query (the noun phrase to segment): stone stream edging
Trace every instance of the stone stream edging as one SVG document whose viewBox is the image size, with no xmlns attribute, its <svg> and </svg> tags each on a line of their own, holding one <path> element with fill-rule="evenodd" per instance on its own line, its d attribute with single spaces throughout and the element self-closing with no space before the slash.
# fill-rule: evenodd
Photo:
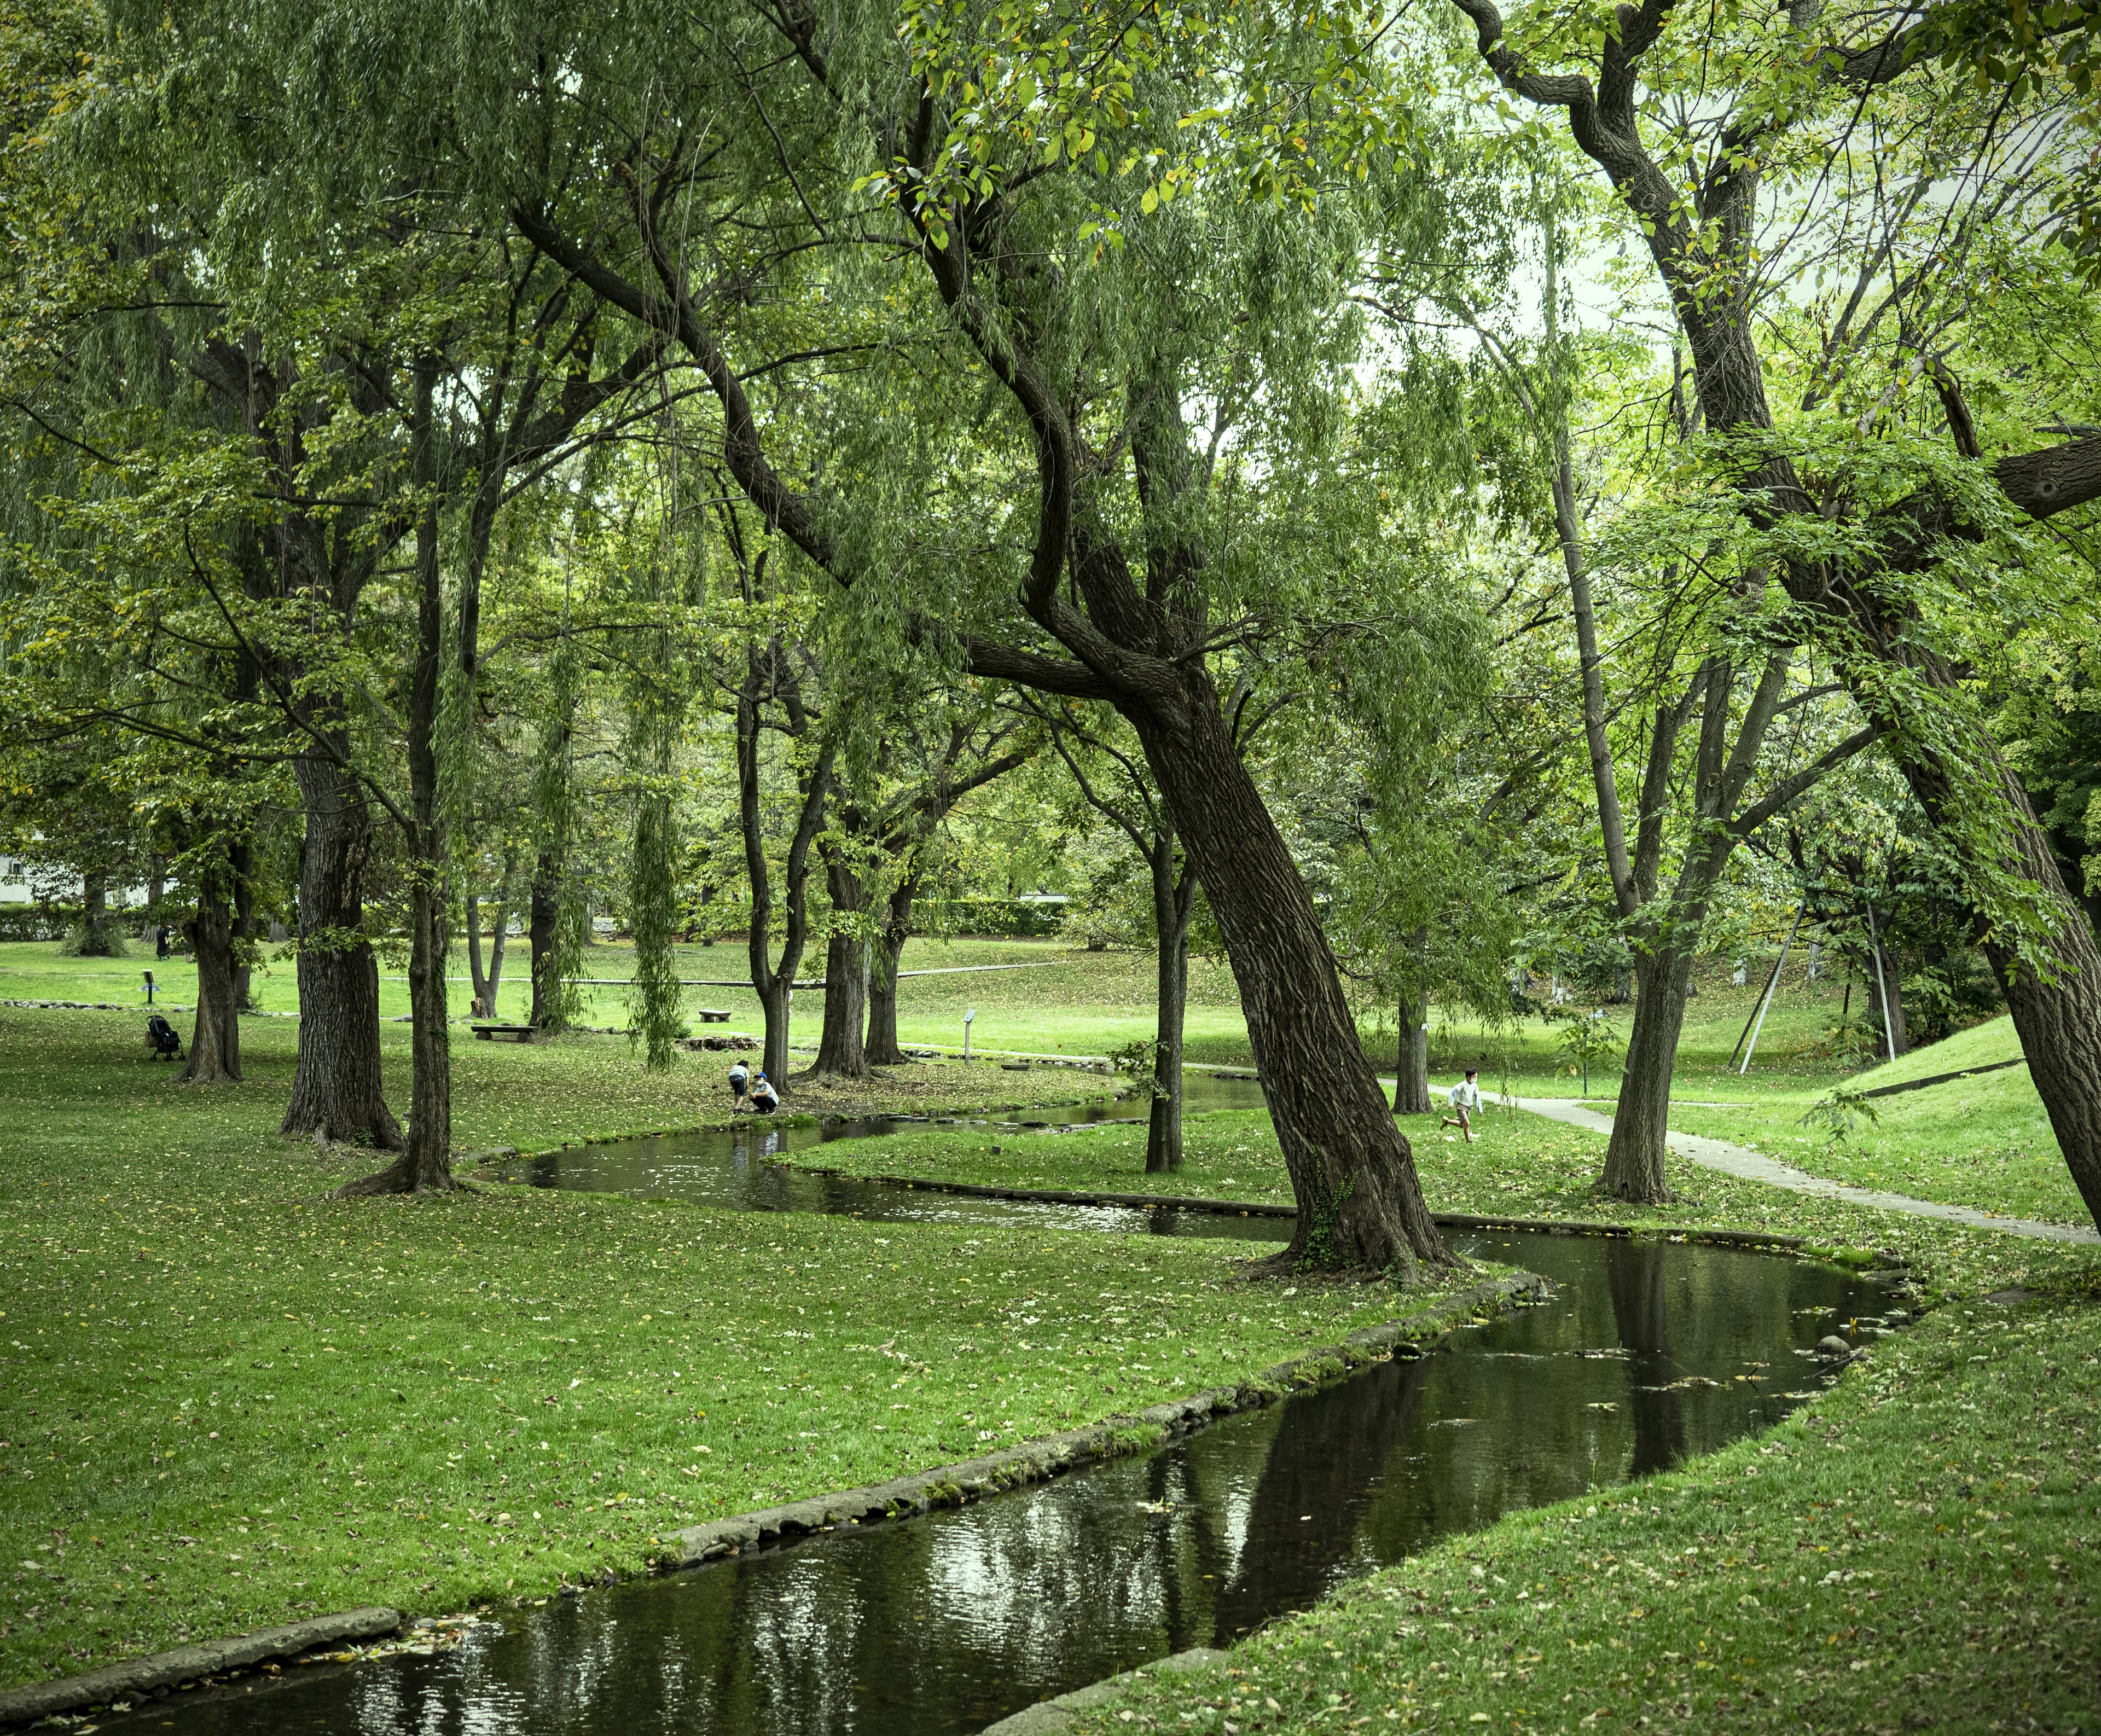
<svg viewBox="0 0 2101 1736">
<path fill-rule="evenodd" d="M 682 1553 L 668 1567 L 690 1567 L 754 1548 L 831 1529 L 913 1517 L 1055 1478 L 1073 1469 L 1139 1452 L 1204 1426 L 1214 1418 L 1266 1406 L 1298 1389 L 1310 1388 L 1398 1354 L 1419 1354 L 1429 1342 L 1469 1322 L 1547 1292 L 1546 1281 L 1535 1274 L 1523 1274 L 1480 1283 L 1404 1323 L 1388 1321 L 1267 1369 L 1235 1385 L 1214 1389 L 915 1475 L 717 1521 L 672 1533 Z"/>
<path fill-rule="evenodd" d="M 329 1645 L 392 1634 L 402 1627 L 405 1617 L 395 1609 L 374 1606 L 320 1617 L 225 1640 L 196 1645 L 105 1667 L 73 1676 L 35 1683 L 0 1692 L 0 1725 L 26 1724 L 52 1716 L 173 1690 L 184 1684 L 282 1658 L 294 1657 Z"/>
</svg>

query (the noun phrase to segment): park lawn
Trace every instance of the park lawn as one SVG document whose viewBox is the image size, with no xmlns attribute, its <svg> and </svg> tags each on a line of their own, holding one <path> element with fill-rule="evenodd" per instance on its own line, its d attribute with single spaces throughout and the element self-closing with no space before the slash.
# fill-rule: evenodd
<svg viewBox="0 0 2101 1736">
<path fill-rule="evenodd" d="M 1801 1118 L 1840 1080 L 1835 1074 L 1802 1088 L 1754 1100 L 1748 1109 L 1723 1111 L 1674 1106 L 1670 1124 L 1675 1129 L 1736 1141 L 1818 1175 L 1924 1198 L 2049 1221 L 2085 1224 L 2091 1220 L 2068 1170 L 2046 1113 L 2027 1069 L 2013 1067 L 1870 1101 L 1878 1119 L 1857 1122 L 1843 1140 Z M 1851 1090 L 1862 1090 L 2016 1058 L 2021 1051 L 2009 1019 L 2001 1018 L 1842 1081 Z"/>
<path fill-rule="evenodd" d="M 1375 1284 L 1250 1284 L 1247 1248 L 1214 1242 L 861 1223 L 845 1217 L 711 1213 L 605 1195 L 492 1187 L 446 1199 L 336 1201 L 326 1191 L 375 1159 L 276 1137 L 294 1049 L 290 1021 L 244 1027 L 250 1080 L 237 1087 L 188 1090 L 143 1058 L 118 1015 L 0 1009 L 0 1092 L 11 1108 L 0 1156 L 0 1550 L 11 1597 L 0 1615 L 0 1685 L 64 1672 L 177 1644 L 367 1603 L 437 1613 L 644 1566 L 676 1526 L 922 1469 L 1232 1380 L 1431 1301 Z M 462 1049 L 456 1093 L 463 1143 L 532 1146 L 690 1119 L 692 1074 L 641 1075 L 620 1042 Z M 405 1096 L 405 1030 L 383 1032 L 395 1101 Z"/>
<path fill-rule="evenodd" d="M 2101 1269 L 2090 1263 L 2031 1302 L 1943 1308 L 1900 1336 L 1883 1340 L 1831 1390 L 1769 1432 L 1621 1490 L 1520 1513 L 1363 1579 L 1236 1646 L 1220 1666 L 1134 1687 L 1074 1721 L 1077 1734 L 1146 1729 L 1304 1733 L 1351 1728 L 1565 1732 L 1647 1729 L 2092 1731 L 2101 1647 Z"/>
</svg>

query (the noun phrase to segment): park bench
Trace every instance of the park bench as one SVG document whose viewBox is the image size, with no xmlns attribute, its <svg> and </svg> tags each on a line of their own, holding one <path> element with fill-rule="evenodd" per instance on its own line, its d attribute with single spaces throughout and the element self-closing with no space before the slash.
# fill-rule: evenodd
<svg viewBox="0 0 2101 1736">
<path fill-rule="evenodd" d="M 529 1025 L 475 1023 L 471 1027 L 475 1039 L 486 1041 L 502 1040 L 520 1043 L 531 1043 L 535 1036 L 534 1027 Z"/>
<path fill-rule="evenodd" d="M 700 1009 L 694 1011 L 693 1017 L 698 1022 L 703 1023 L 727 1023 L 731 1017 L 730 1011 L 720 1009 Z"/>
</svg>

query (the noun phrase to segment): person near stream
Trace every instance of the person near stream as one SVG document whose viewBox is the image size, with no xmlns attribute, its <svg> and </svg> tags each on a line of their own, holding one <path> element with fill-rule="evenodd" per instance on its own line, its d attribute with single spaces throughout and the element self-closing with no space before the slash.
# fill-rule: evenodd
<svg viewBox="0 0 2101 1736">
<path fill-rule="evenodd" d="M 754 1110 L 762 1115 L 771 1115 L 777 1110 L 780 1100 L 777 1092 L 762 1070 L 754 1076 L 749 1088 L 749 1097 Z"/>
<path fill-rule="evenodd" d="M 1478 1084 L 1478 1069 L 1468 1069 L 1461 1082 L 1453 1087 L 1448 1094 L 1448 1104 L 1454 1111 L 1454 1115 L 1440 1117 L 1440 1127 L 1457 1125 L 1462 1130 L 1468 1143 L 1473 1142 L 1470 1115 L 1481 1111 L 1482 1100 Z"/>
<path fill-rule="evenodd" d="M 732 1093 L 732 1113 L 741 1108 L 747 1098 L 750 1072 L 745 1061 L 740 1057 L 733 1063 L 728 1073 L 728 1083 Z"/>
</svg>

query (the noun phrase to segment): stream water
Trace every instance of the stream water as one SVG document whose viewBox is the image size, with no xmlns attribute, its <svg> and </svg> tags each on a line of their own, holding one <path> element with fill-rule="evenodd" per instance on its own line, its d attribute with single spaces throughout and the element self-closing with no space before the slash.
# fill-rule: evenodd
<svg viewBox="0 0 2101 1736">
<path fill-rule="evenodd" d="M 853 1178 L 826 1176 L 788 1166 L 786 1160 L 834 1140 L 882 1136 L 925 1126 L 983 1126 L 996 1131 L 1086 1126 L 1135 1119 L 1129 1100 L 1108 1099 L 1082 1103 L 1023 1108 L 980 1117 L 866 1117 L 794 1125 L 747 1115 L 735 1127 L 570 1147 L 515 1161 L 499 1173 L 529 1185 L 569 1190 L 621 1192 L 644 1198 L 675 1198 L 722 1209 L 829 1213 L 890 1221 L 943 1222 L 1284 1240 L 1291 1234 L 1290 1220 L 979 1198 Z M 1253 1079 L 1191 1075 L 1185 1081 L 1184 1107 L 1190 1112 L 1264 1107 L 1259 1087 Z"/>
<path fill-rule="evenodd" d="M 919 1520 L 838 1531 L 666 1578 L 621 1584 L 484 1621 L 453 1651 L 289 1671 L 282 1679 L 148 1704 L 135 1727 L 219 1736 L 310 1732 L 353 1736 L 962 1736 L 1035 1701 L 1193 1645 L 1221 1645 L 1363 1573 L 1505 1513 L 1637 1478 L 1776 1422 L 1822 1377 L 1809 1349 L 1823 1333 L 1880 1325 L 1881 1293 L 1838 1270 L 1776 1256 L 1716 1247 L 1492 1231 L 1460 1239 L 1469 1254 L 1545 1274 L 1557 1287 L 1551 1301 L 1459 1333 L 1443 1348 L 1239 1416 L 1156 1451 Z"/>
</svg>

